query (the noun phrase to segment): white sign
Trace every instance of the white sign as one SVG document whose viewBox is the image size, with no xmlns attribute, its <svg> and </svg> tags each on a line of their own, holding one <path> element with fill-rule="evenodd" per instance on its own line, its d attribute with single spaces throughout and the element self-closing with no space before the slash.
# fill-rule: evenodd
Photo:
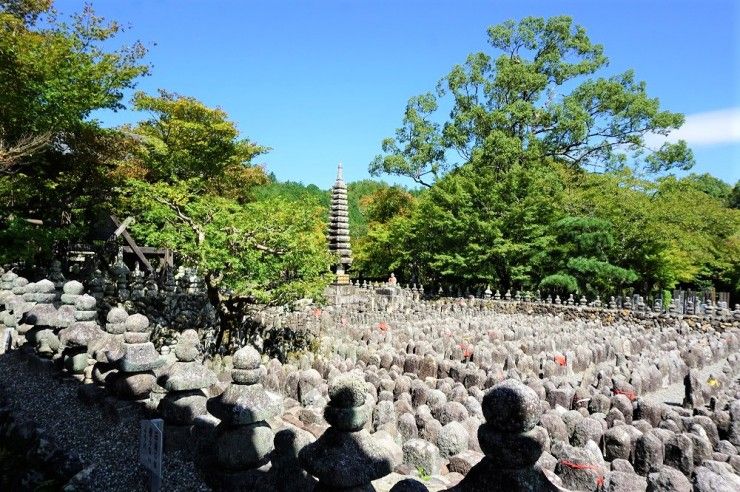
<svg viewBox="0 0 740 492">
<path fill-rule="evenodd" d="M 0 353 L 2 353 L 10 351 L 12 343 L 12 333 L 10 328 L 6 328 L 4 332 L 2 346 L 2 351 L 0 351 Z"/>
<path fill-rule="evenodd" d="M 164 423 L 162 419 L 153 419 L 151 420 L 142 420 L 140 428 L 139 462 L 148 470 L 150 477 L 150 490 L 154 491 L 158 491 L 161 485 L 162 467 L 162 454 L 163 432 Z"/>
</svg>

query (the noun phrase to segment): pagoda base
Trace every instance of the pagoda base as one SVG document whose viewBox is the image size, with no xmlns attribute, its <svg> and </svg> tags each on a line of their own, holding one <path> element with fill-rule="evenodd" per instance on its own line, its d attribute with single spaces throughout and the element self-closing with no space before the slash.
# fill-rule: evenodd
<svg viewBox="0 0 740 492">
<path fill-rule="evenodd" d="M 325 288 L 324 295 L 328 304 L 337 306 L 338 305 L 350 304 L 356 296 L 356 288 L 349 283 L 345 284 L 332 283 Z"/>
<path fill-rule="evenodd" d="M 342 286 L 351 284 L 349 275 L 345 273 L 337 273 L 335 276 L 335 280 L 332 285 Z"/>
</svg>

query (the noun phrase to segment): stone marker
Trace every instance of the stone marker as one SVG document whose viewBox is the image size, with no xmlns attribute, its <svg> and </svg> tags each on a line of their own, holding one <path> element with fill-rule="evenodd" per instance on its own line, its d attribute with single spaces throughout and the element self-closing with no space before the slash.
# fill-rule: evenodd
<svg viewBox="0 0 740 492">
<path fill-rule="evenodd" d="M 318 479 L 319 483 L 317 490 L 341 490 L 348 489 L 367 490 L 372 481 L 383 477 L 391 472 L 394 466 L 392 457 L 364 428 L 370 417 L 370 407 L 366 405 L 366 385 L 361 379 L 352 373 L 335 377 L 331 382 L 329 388 L 330 400 L 324 411 L 324 417 L 330 426 L 316 441 L 304 447 L 299 454 L 299 461 L 306 471 Z"/>
</svg>

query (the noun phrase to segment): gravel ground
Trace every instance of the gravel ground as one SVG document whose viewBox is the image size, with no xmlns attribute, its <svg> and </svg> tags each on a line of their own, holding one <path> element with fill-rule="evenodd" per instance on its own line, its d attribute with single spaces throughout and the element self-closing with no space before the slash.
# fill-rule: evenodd
<svg viewBox="0 0 740 492">
<path fill-rule="evenodd" d="M 115 419 L 99 405 L 85 405 L 77 396 L 78 380 L 60 377 L 56 371 L 40 370 L 37 363 L 16 351 L 0 355 L 0 385 L 10 399 L 15 414 L 31 419 L 61 448 L 77 453 L 86 467 L 94 466 L 91 476 L 93 490 L 117 491 L 149 490 L 145 481 L 145 473 L 138 463 L 139 420 L 147 416 L 135 403 L 125 407 L 121 419 Z M 178 453 L 169 453 L 163 457 L 162 491 L 187 491 L 210 490 L 203 483 L 194 464 Z"/>
</svg>

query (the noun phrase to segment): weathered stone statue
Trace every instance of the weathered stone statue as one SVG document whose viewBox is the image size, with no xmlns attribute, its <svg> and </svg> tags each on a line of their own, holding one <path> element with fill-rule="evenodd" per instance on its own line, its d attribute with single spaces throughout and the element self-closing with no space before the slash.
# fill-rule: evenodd
<svg viewBox="0 0 740 492">
<path fill-rule="evenodd" d="M 66 328 L 62 329 L 59 333 L 60 341 L 64 347 L 63 358 L 63 364 L 65 369 L 74 375 L 88 382 L 92 382 L 92 365 L 94 361 L 88 356 L 88 347 L 92 343 L 106 334 L 98 326 L 96 304 L 96 299 L 88 295 L 77 295 L 75 302 L 75 321 Z M 65 284 L 65 289 L 71 292 L 77 292 L 79 286 L 73 284 L 69 290 Z M 73 296 L 76 294 L 64 294 L 68 296 Z"/>
<path fill-rule="evenodd" d="M 23 316 L 24 324 L 34 326 L 25 331 L 20 327 L 19 332 L 25 335 L 27 341 L 36 348 L 37 353 L 43 357 L 52 358 L 60 350 L 60 343 L 56 331 L 58 331 L 57 312 L 54 302 L 57 296 L 54 284 L 50 281 L 45 279 L 35 283 L 28 283 L 25 287 L 26 292 L 22 294 L 26 306 L 31 306 Z"/>
<path fill-rule="evenodd" d="M 151 331 L 147 317 L 140 314 L 135 314 L 128 317 L 125 322 L 124 345 L 124 354 L 117 362 L 119 372 L 115 382 L 115 390 L 120 397 L 132 399 L 139 399 L 147 397 L 153 386 L 156 378 L 152 370 L 161 366 L 165 361 L 156 350 L 153 343 L 149 339 Z"/>
<path fill-rule="evenodd" d="M 165 420 L 170 426 L 170 433 L 173 426 L 189 426 L 195 417 L 205 414 L 207 397 L 203 390 L 216 383 L 216 375 L 208 368 L 195 359 L 199 356 L 197 345 L 199 341 L 197 331 L 190 329 L 182 333 L 175 348 L 175 354 L 177 360 L 166 373 L 159 378 L 159 384 L 169 392 L 159 403 L 159 410 Z"/>
<path fill-rule="evenodd" d="M 365 427 L 371 414 L 370 408 L 366 403 L 366 385 L 361 378 L 353 374 L 336 376 L 330 383 L 329 392 L 330 400 L 324 411 L 324 418 L 331 426 L 314 442 L 304 447 L 299 454 L 299 461 L 306 471 L 318 479 L 317 491 L 337 491 L 342 490 L 373 491 L 372 481 L 383 477 L 391 472 L 394 466 L 393 459 L 389 452 L 369 434 Z"/>
<path fill-rule="evenodd" d="M 274 447 L 274 433 L 267 421 L 272 419 L 282 413 L 282 398 L 278 395 L 267 391 L 259 381 L 261 373 L 261 361 L 259 353 L 253 347 L 243 347 L 234 354 L 233 359 L 232 384 L 219 396 L 208 400 L 207 408 L 210 413 L 221 420 L 215 431 L 215 460 L 218 471 L 219 487 L 225 490 L 233 490 L 235 486 L 240 490 L 259 490 L 258 482 L 266 476 L 257 469 L 268 463 L 270 454 Z"/>
<path fill-rule="evenodd" d="M 458 492 L 489 491 L 556 491 L 559 487 L 553 482 L 558 479 L 552 474 L 548 474 L 535 465 L 549 443 L 548 431 L 538 425 L 542 412 L 542 408 L 537 392 L 517 380 L 509 379 L 493 387 L 483 398 L 482 408 L 486 422 L 479 427 L 478 440 L 485 457 L 469 471 L 465 478 L 455 487 L 449 490 Z"/>
<path fill-rule="evenodd" d="M 94 341 L 88 345 L 88 352 L 92 358 L 96 361 L 93 367 L 92 374 L 93 381 L 101 386 L 112 385 L 118 371 L 116 367 L 118 361 L 124 354 L 124 344 L 125 322 L 128 318 L 128 313 L 120 306 L 114 307 L 108 312 L 105 325 L 105 335 Z"/>
</svg>

